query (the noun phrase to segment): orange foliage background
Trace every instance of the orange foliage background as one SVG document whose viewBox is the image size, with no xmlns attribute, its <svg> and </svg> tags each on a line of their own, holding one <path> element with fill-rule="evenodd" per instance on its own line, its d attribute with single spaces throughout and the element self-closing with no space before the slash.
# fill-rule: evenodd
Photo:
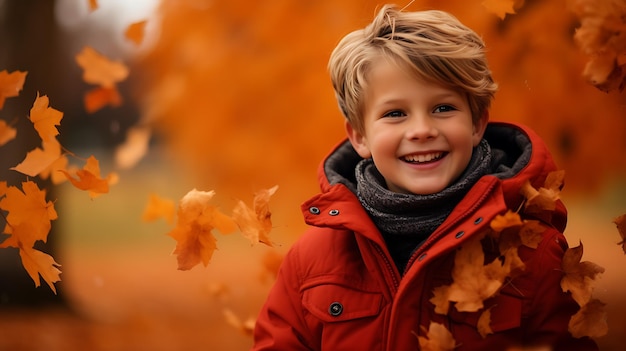
<svg viewBox="0 0 626 351">
<path fill-rule="evenodd" d="M 329 53 L 343 35 L 368 23 L 381 3 L 369 0 L 321 1 L 274 0 L 260 1 L 162 0 L 157 16 L 146 22 L 158 22 L 157 39 L 129 60 L 129 89 L 123 90 L 125 106 L 135 104 L 141 117 L 137 125 L 155 131 L 148 156 L 134 169 L 124 172 L 110 193 L 92 200 L 61 187 L 57 202 L 59 216 L 64 239 L 80 243 L 66 246 L 59 258 L 63 272 L 61 286 L 68 294 L 75 308 L 96 324 L 87 324 L 62 314 L 59 324 L 38 316 L 35 323 L 30 315 L 0 318 L 0 330 L 11 328 L 53 330 L 43 340 L 65 339 L 64 349 L 134 349 L 141 346 L 166 350 L 183 345 L 204 348 L 245 349 L 250 343 L 246 318 L 256 315 L 281 256 L 304 229 L 298 205 L 317 191 L 316 171 L 323 156 L 344 137 L 343 121 L 336 104 L 326 69 Z M 579 21 L 569 9 L 574 0 L 514 0 L 516 14 L 507 14 L 503 20 L 485 8 L 481 0 L 417 0 L 410 3 L 408 10 L 436 8 L 449 11 L 485 38 L 489 61 L 500 88 L 491 112 L 491 119 L 523 122 L 534 128 L 548 143 L 560 167 L 566 171 L 564 197 L 570 196 L 576 204 L 575 213 L 566 232 L 572 246 L 583 236 L 586 258 L 606 267 L 606 280 L 596 290 L 609 309 L 609 336 L 603 340 L 604 350 L 619 349 L 626 326 L 626 303 L 620 299 L 625 271 L 612 218 L 615 208 L 599 207 L 589 200 L 622 190 L 626 168 L 626 118 L 623 113 L 624 94 L 618 91 L 602 92 L 587 82 L 582 74 L 589 59 L 573 39 Z M 279 185 L 271 201 L 274 248 L 251 248 L 247 240 L 218 238 L 218 249 L 207 268 L 197 267 L 189 272 L 175 271 L 175 258 L 168 256 L 175 243 L 165 235 L 172 227 L 137 222 L 151 192 L 179 198 L 192 187 L 216 191 L 216 203 L 228 212 L 239 198 L 248 203 L 255 191 Z M 0 347 L 28 344 L 24 341 L 12 343 L 0 336 Z M 625 212 L 623 199 L 611 200 L 619 213 Z M 72 131 L 65 128 L 60 135 L 70 139 Z M 89 232 L 103 232 L 102 237 L 89 236 Z M 86 88 L 74 82 L 68 89 Z M 89 121 L 99 127 L 107 124 L 102 121 Z M 109 107 L 115 115 L 117 102 Z"/>
</svg>

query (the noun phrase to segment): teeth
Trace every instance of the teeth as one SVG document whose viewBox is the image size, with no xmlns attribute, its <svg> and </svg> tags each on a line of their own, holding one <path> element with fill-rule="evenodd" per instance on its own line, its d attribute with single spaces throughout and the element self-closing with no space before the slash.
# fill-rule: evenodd
<svg viewBox="0 0 626 351">
<path fill-rule="evenodd" d="M 409 162 L 415 162 L 419 163 L 432 161 L 441 158 L 443 154 L 442 152 L 438 152 L 438 153 L 425 154 L 415 155 L 410 155 L 405 157 L 405 160 Z"/>
</svg>

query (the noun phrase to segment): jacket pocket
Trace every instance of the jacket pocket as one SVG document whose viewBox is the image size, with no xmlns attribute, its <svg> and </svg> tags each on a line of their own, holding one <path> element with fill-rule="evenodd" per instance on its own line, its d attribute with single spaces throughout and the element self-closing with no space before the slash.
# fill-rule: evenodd
<svg viewBox="0 0 626 351">
<path fill-rule="evenodd" d="M 382 304 L 382 293 L 364 291 L 353 288 L 335 284 L 323 284 L 307 288 L 303 293 L 303 305 L 311 314 L 325 323 L 340 322 L 375 316 L 380 313 Z"/>
</svg>

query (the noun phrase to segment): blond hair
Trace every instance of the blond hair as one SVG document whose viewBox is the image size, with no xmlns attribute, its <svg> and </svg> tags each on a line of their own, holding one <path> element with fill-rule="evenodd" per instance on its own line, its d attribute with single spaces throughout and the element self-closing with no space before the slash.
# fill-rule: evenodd
<svg viewBox="0 0 626 351">
<path fill-rule="evenodd" d="M 404 12 L 393 5 L 385 5 L 378 13 L 372 22 L 364 28 L 351 32 L 343 38 L 332 52 L 328 66 L 332 82 L 341 111 L 353 127 L 363 133 L 363 106 L 364 92 L 367 86 L 367 75 L 372 62 L 381 57 L 390 58 L 407 66 L 418 78 L 463 92 L 467 95 L 472 115 L 473 122 L 478 120 L 486 112 L 497 89 L 486 60 L 483 41 L 475 32 L 461 23 L 457 18 L 446 12 L 435 10 L 412 12 Z"/>
</svg>

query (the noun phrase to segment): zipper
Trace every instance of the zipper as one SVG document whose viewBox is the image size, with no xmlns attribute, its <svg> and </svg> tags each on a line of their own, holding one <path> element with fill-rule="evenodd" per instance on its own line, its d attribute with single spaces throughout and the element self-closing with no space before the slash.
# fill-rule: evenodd
<svg viewBox="0 0 626 351">
<path fill-rule="evenodd" d="M 397 292 L 399 285 L 399 280 L 392 264 L 389 260 L 387 256 L 382 249 L 379 244 L 374 244 L 374 246 L 379 255 L 382 257 L 388 272 L 389 272 L 391 277 L 392 277 L 393 286 L 392 297 Z"/>
<path fill-rule="evenodd" d="M 492 182 L 490 185 L 472 205 L 471 207 L 453 221 L 448 223 L 445 227 L 439 227 L 433 234 L 429 236 L 423 244 L 413 253 L 403 271 L 401 276 L 404 276 L 408 271 L 418 257 L 438 240 L 440 239 L 442 233 L 445 233 L 450 227 L 454 226 L 468 217 L 478 208 L 484 203 L 486 199 L 491 193 L 496 186 L 497 182 Z"/>
</svg>

